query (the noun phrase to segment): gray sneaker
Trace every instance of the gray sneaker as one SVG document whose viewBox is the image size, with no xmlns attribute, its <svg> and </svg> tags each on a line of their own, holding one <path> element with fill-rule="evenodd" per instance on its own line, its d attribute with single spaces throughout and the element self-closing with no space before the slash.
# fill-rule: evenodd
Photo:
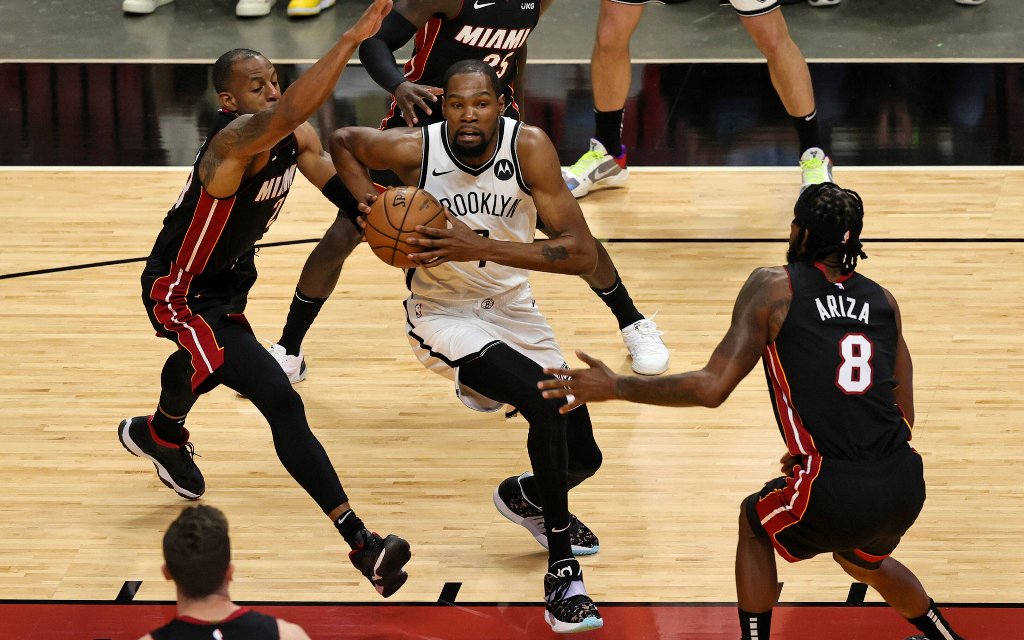
<svg viewBox="0 0 1024 640">
<path fill-rule="evenodd" d="M 498 511 L 509 520 L 526 528 L 544 548 L 548 549 L 548 544 L 542 509 L 526 498 L 520 482 L 534 475 L 528 471 L 518 476 L 510 477 L 500 483 L 493 493 L 493 501 Z M 600 551 L 600 544 L 596 535 L 574 515 L 570 513 L 569 535 L 572 553 L 576 556 L 593 555 Z"/>
<path fill-rule="evenodd" d="M 590 139 L 590 149 L 578 161 L 568 168 L 562 168 L 562 175 L 567 187 L 575 198 L 582 198 L 592 191 L 601 188 L 621 187 L 627 182 L 629 173 L 626 164 L 626 155 L 624 145 L 618 158 L 611 156 L 602 144 L 595 139 Z"/>
</svg>

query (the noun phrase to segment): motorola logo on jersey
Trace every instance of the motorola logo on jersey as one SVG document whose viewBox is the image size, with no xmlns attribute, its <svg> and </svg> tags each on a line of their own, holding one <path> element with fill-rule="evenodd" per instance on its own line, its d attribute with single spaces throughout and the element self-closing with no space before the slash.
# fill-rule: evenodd
<svg viewBox="0 0 1024 640">
<path fill-rule="evenodd" d="M 494 173 L 497 178 L 504 181 L 511 179 L 514 175 L 514 170 L 512 162 L 507 159 L 501 159 L 495 164 Z"/>
<path fill-rule="evenodd" d="M 498 29 L 465 25 L 455 37 L 455 41 L 469 46 L 493 50 L 516 50 L 525 43 L 531 32 L 532 28 L 516 29 Z"/>
<path fill-rule="evenodd" d="M 466 193 L 457 193 L 447 197 L 438 198 L 440 202 L 454 214 L 460 217 L 468 215 L 486 215 L 509 218 L 513 216 L 523 199 L 516 197 L 478 191 L 470 191 Z"/>
</svg>

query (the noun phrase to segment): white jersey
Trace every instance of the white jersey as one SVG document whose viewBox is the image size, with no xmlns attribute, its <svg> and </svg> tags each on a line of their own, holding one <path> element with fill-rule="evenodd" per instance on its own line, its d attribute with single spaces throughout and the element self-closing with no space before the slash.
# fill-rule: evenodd
<svg viewBox="0 0 1024 640">
<path fill-rule="evenodd" d="M 439 122 L 422 128 L 424 150 L 418 187 L 432 194 L 456 216 L 476 232 L 496 240 L 529 243 L 533 241 L 537 219 L 536 208 L 529 188 L 523 179 L 516 151 L 521 122 L 502 116 L 499 120 L 497 145 L 493 156 L 480 167 L 473 168 L 460 161 L 449 147 L 446 122 Z M 432 299 L 453 302 L 463 302 L 494 296 L 511 290 L 527 282 L 529 270 L 481 261 L 477 262 L 450 262 L 431 268 L 414 268 L 407 273 L 407 282 L 412 294 Z"/>
</svg>

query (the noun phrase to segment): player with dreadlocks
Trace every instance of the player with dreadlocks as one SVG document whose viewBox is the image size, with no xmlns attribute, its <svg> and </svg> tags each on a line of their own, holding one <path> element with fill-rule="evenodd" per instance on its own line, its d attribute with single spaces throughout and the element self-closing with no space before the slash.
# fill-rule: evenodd
<svg viewBox="0 0 1024 640">
<path fill-rule="evenodd" d="M 761 359 L 763 363 L 772 403 L 787 452 L 781 457 L 783 475 L 742 501 L 735 569 L 742 639 L 769 639 L 772 608 L 777 598 L 777 571 L 774 551 L 792 563 L 827 552 L 852 578 L 875 588 L 886 601 L 921 632 L 918 640 L 960 640 L 910 570 L 889 556 L 916 519 L 926 498 L 921 456 L 909 445 L 914 418 L 911 356 L 902 335 L 899 309 L 893 294 L 855 270 L 862 251 L 863 202 L 856 193 L 828 182 L 807 187 L 796 202 L 786 265 L 755 269 L 737 296 L 729 330 L 703 370 L 657 378 L 620 377 L 600 361 L 576 352 L 591 368 L 545 371 L 569 378 L 540 381 L 545 398 L 570 397 L 562 412 L 586 403 L 612 399 L 669 406 L 719 406 Z"/>
</svg>

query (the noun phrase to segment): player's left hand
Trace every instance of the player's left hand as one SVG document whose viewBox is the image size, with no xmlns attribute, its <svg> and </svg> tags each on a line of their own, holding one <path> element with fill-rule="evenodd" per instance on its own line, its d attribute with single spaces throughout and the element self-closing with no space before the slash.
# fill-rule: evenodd
<svg viewBox="0 0 1024 640">
<path fill-rule="evenodd" d="M 561 369 L 545 368 L 544 373 L 560 377 L 538 382 L 538 388 L 542 390 L 543 398 L 556 398 L 563 397 L 569 399 L 568 403 L 559 409 L 560 413 L 564 414 L 579 406 L 591 402 L 610 400 L 618 398 L 617 387 L 619 376 L 601 361 L 577 349 L 576 356 L 590 367 L 586 369 Z"/>
<path fill-rule="evenodd" d="M 371 206 L 378 197 L 378 193 L 369 193 L 364 196 L 363 201 L 358 203 L 357 207 L 359 214 L 356 218 L 356 222 L 359 227 L 361 232 L 366 228 L 366 217 L 369 215 Z M 364 236 L 362 241 L 365 241 L 365 234 Z"/>
<path fill-rule="evenodd" d="M 449 262 L 464 262 L 486 260 L 488 256 L 487 248 L 490 241 L 476 232 L 446 208 L 444 212 L 449 225 L 446 229 L 418 225 L 415 230 L 426 238 L 411 237 L 406 242 L 424 247 L 425 251 L 407 255 L 411 260 L 425 267 L 432 267 Z"/>
</svg>

